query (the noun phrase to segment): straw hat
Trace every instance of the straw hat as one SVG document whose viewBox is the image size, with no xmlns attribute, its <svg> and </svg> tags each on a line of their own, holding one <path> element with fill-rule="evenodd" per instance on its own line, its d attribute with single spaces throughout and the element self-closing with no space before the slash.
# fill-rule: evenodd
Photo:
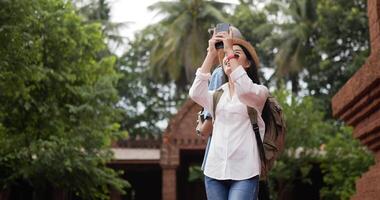
<svg viewBox="0 0 380 200">
<path fill-rule="evenodd" d="M 241 33 L 236 27 L 232 26 L 230 26 L 230 30 L 232 38 L 232 41 L 233 45 L 240 45 L 244 47 L 249 53 L 255 63 L 255 67 L 259 67 L 259 59 L 256 52 L 254 48 L 249 42 L 245 40 Z M 219 51 L 218 55 L 219 59 L 219 62 L 222 63 L 221 61 L 222 61 L 224 56 L 224 52 L 220 51 Z"/>
</svg>

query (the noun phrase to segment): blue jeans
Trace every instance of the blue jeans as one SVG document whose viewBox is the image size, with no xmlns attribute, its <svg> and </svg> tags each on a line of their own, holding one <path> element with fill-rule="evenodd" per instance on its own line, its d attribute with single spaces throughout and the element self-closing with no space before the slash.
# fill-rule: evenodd
<svg viewBox="0 0 380 200">
<path fill-rule="evenodd" d="M 241 180 L 219 180 L 215 179 L 205 176 L 205 185 L 207 197 L 208 200 L 256 200 L 258 194 L 259 176 L 256 176 L 249 179 Z"/>
</svg>

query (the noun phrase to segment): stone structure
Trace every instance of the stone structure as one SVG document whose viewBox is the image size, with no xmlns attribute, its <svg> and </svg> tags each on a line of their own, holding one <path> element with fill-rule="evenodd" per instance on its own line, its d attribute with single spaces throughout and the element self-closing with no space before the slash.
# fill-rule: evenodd
<svg viewBox="0 0 380 200">
<path fill-rule="evenodd" d="M 169 125 L 165 132 L 163 136 L 161 151 L 161 157 L 160 164 L 163 170 L 162 197 L 163 200 L 176 200 L 177 198 L 176 184 L 177 184 L 176 170 L 180 163 L 180 150 L 204 150 L 207 141 L 199 137 L 195 134 L 196 120 L 197 114 L 202 108 L 191 100 L 187 100 L 177 114 L 170 120 Z"/>
<path fill-rule="evenodd" d="M 197 183 L 193 184 L 187 182 L 188 168 L 191 164 L 200 165 L 202 160 L 204 151 L 207 141 L 199 137 L 195 134 L 196 120 L 197 114 L 202 108 L 189 98 L 180 109 L 177 114 L 172 117 L 167 128 L 161 138 L 152 139 L 142 138 L 138 138 L 119 141 L 113 145 L 113 150 L 115 154 L 115 159 L 111 164 L 114 168 L 126 171 L 126 175 L 143 173 L 135 169 L 145 166 L 145 172 L 157 168 L 156 165 L 160 167 L 161 173 L 160 175 L 162 184 L 153 186 L 161 188 L 161 200 L 191 199 L 203 199 L 205 194 L 202 184 Z M 111 199 L 116 200 L 122 199 L 121 195 L 114 191 L 111 193 Z M 179 195 L 178 189 L 182 190 Z M 156 195 L 155 199 L 159 199 Z"/>
<path fill-rule="evenodd" d="M 356 183 L 356 194 L 351 198 L 354 200 L 370 200 L 379 199 L 380 195 L 380 108 L 380 0 L 368 0 L 368 12 L 370 32 L 371 53 L 366 62 L 340 90 L 332 99 L 333 116 L 344 121 L 348 124 L 354 127 L 353 136 L 358 139 L 373 152 L 376 158 L 376 164 L 369 169 Z"/>
</svg>

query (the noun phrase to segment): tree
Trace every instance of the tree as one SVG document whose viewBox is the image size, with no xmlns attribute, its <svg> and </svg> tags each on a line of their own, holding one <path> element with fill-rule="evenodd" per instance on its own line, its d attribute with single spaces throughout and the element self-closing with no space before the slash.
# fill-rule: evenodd
<svg viewBox="0 0 380 200">
<path fill-rule="evenodd" d="M 151 77 L 157 80 L 160 80 L 166 83 L 172 80 L 176 81 L 176 86 L 183 90 L 193 77 L 196 69 L 200 65 L 207 48 L 209 36 L 207 30 L 214 24 L 225 21 L 227 14 L 223 11 L 223 7 L 227 4 L 212 1 L 196 0 L 179 0 L 181 1 L 160 2 L 150 6 L 151 11 L 156 11 L 165 17 L 156 25 L 160 33 L 156 37 L 156 41 L 151 51 L 150 57 L 151 73 Z"/>
<path fill-rule="evenodd" d="M 282 107 L 287 127 L 287 131 L 285 149 L 284 153 L 279 157 L 270 173 L 270 182 L 272 185 L 272 190 L 271 194 L 277 196 L 277 199 L 284 198 L 284 195 L 293 189 L 295 182 L 311 183 L 308 177 L 310 172 L 315 164 L 318 165 L 320 156 L 320 147 L 328 141 L 331 136 L 335 134 L 335 128 L 332 123 L 324 120 L 324 114 L 322 110 L 318 105 L 313 97 L 306 97 L 300 98 L 293 94 L 287 91 L 283 87 L 273 93 Z"/>
<path fill-rule="evenodd" d="M 349 128 L 332 120 L 326 120 L 324 110 L 315 98 L 311 96 L 300 98 L 296 97 L 281 89 L 274 93 L 283 108 L 287 125 L 286 147 L 285 151 L 276 162 L 274 168 L 270 173 L 272 185 L 273 194 L 277 194 L 278 198 L 282 198 L 286 191 L 291 191 L 296 181 L 314 185 L 309 178 L 312 168 L 319 168 L 323 175 L 323 185 L 320 194 L 323 199 L 347 199 L 353 194 L 354 190 L 355 179 L 368 169 L 373 162 L 373 158 L 366 149 L 361 146 L 355 139 L 351 137 L 352 130 Z"/>
<path fill-rule="evenodd" d="M 267 15 L 265 11 L 261 10 L 247 2 L 241 1 L 241 3 L 235 7 L 232 15 L 230 16 L 229 21 L 241 31 L 247 41 L 249 41 L 255 48 L 260 59 L 260 68 L 274 68 L 274 58 L 275 54 L 273 53 L 272 49 L 264 47 L 265 42 L 272 34 L 274 28 L 274 24 L 269 21 Z M 261 75 L 264 85 L 269 85 L 271 80 L 265 80 L 263 70 L 260 70 Z"/>
<path fill-rule="evenodd" d="M 129 50 L 119 59 L 118 66 L 119 72 L 124 75 L 120 80 L 118 84 L 118 89 L 119 93 L 122 98 L 119 103 L 125 110 L 125 114 L 121 123 L 123 129 L 128 130 L 128 131 L 132 137 L 139 135 L 157 136 L 163 131 L 159 124 L 165 124 L 171 115 L 175 112 L 177 107 L 187 97 L 183 96 L 176 98 L 173 91 L 175 91 L 176 87 L 174 83 L 162 84 L 149 75 L 151 65 L 149 64 L 150 48 L 155 41 L 154 35 L 155 36 L 160 33 L 155 26 L 149 26 L 135 35 L 135 40 L 129 43 Z"/>
<path fill-rule="evenodd" d="M 52 188 L 61 188 L 87 199 L 107 198 L 110 186 L 120 191 L 128 184 L 119 178 L 116 172 L 105 166 L 112 157 L 109 147 L 112 139 L 122 136 L 117 123 L 119 112 L 114 105 L 119 100 L 115 86 L 120 75 L 114 69 L 115 57 L 105 57 L 99 58 L 98 53 L 107 48 L 105 44 L 100 24 L 94 23 L 85 23 L 76 13 L 71 3 L 63 0 L 39 0 L 35 1 L 0 1 L 0 92 L 0 189 L 7 189 L 19 184 L 26 185 L 34 189 L 34 199 L 41 199 Z"/>
<path fill-rule="evenodd" d="M 276 75 L 279 79 L 284 78 L 292 83 L 292 93 L 297 94 L 300 89 L 299 83 L 300 79 L 300 74 L 310 65 L 315 62 L 310 60 L 309 54 L 312 54 L 312 49 L 315 44 L 315 36 L 317 16 L 316 14 L 317 2 L 312 0 L 298 0 L 290 1 L 290 3 L 283 3 L 277 0 L 274 0 L 268 8 L 276 13 L 276 15 L 283 15 L 281 20 L 276 21 L 276 28 L 272 37 L 271 42 L 266 42 L 275 47 L 277 52 L 275 57 L 276 69 Z"/>
<path fill-rule="evenodd" d="M 331 99 L 337 92 L 348 80 L 364 63 L 369 54 L 369 36 L 367 10 L 367 0 L 361 0 L 346 1 L 340 0 L 320 0 L 318 4 L 317 12 L 318 16 L 317 26 L 320 32 L 316 42 L 316 56 L 320 57 L 319 65 L 310 65 L 304 80 L 306 82 L 309 93 L 319 98 L 327 110 L 328 116 L 332 116 L 331 105 Z"/>
<path fill-rule="evenodd" d="M 374 165 L 374 157 L 370 155 L 370 152 L 360 144 L 358 140 L 352 138 L 352 129 L 347 127 L 341 127 L 338 134 L 332 137 L 326 144 L 324 149 L 326 153 L 321 160 L 321 168 L 324 174 L 323 181 L 325 185 L 321 191 L 321 198 L 328 200 L 332 200 L 336 199 L 347 200 L 355 193 L 355 181 L 361 176 L 363 172 L 368 171 L 369 166 Z"/>
<path fill-rule="evenodd" d="M 90 23 L 96 22 L 101 23 L 102 27 L 103 35 L 104 33 L 106 41 L 109 46 L 115 46 L 116 48 L 124 44 L 126 38 L 120 35 L 119 30 L 127 26 L 129 24 L 126 22 L 110 22 L 110 8 L 108 0 L 92 0 L 88 1 L 84 0 L 74 0 L 78 8 L 80 14 Z M 109 55 L 112 52 L 108 52 Z"/>
</svg>

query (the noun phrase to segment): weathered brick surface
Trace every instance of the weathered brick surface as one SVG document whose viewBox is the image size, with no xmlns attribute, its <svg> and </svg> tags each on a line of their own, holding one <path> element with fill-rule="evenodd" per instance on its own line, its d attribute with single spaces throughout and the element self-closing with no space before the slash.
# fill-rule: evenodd
<svg viewBox="0 0 380 200">
<path fill-rule="evenodd" d="M 198 137 L 195 132 L 195 129 L 197 124 L 196 120 L 197 118 L 197 114 L 202 108 L 193 101 L 189 99 L 184 104 L 179 110 L 179 111 L 170 121 L 167 129 L 166 129 L 164 134 L 169 143 L 176 146 L 181 149 L 193 149 L 197 150 L 204 149 L 206 145 L 207 141 L 205 138 Z"/>
<path fill-rule="evenodd" d="M 368 12 L 370 31 L 370 37 L 371 41 L 375 41 L 376 38 L 379 37 L 379 31 L 380 33 L 379 24 L 379 14 L 378 9 L 380 4 L 379 3 L 375 1 L 369 0 L 368 3 Z M 374 44 L 376 43 L 371 43 Z"/>
<path fill-rule="evenodd" d="M 353 133 L 355 138 L 357 138 L 361 140 L 363 140 L 371 134 L 380 134 L 380 131 L 377 130 L 380 128 L 380 109 L 377 109 L 380 107 L 377 107 L 376 111 L 368 115 L 368 117 L 363 119 L 355 128 Z M 372 143 L 375 141 L 371 141 Z"/>
<path fill-rule="evenodd" d="M 168 166 L 163 166 L 162 169 L 162 199 L 165 200 L 176 200 L 176 167 Z"/>
<path fill-rule="evenodd" d="M 370 31 L 371 49 L 371 54 L 364 65 L 350 79 L 332 99 L 333 116 L 343 120 L 354 127 L 353 136 L 358 139 L 371 150 L 376 154 L 376 164 L 373 166 L 356 181 L 356 194 L 351 197 L 352 200 L 369 200 L 380 199 L 380 112 L 380 27 L 380 0 L 368 0 L 368 11 Z"/>
<path fill-rule="evenodd" d="M 362 120 L 368 116 L 374 109 L 379 107 L 380 103 L 380 87 L 376 87 L 376 83 L 375 85 L 374 83 L 375 87 L 367 93 L 363 95 L 360 99 L 343 113 L 340 117 L 341 119 L 345 120 L 347 124 L 355 126 Z"/>
<path fill-rule="evenodd" d="M 177 169 L 180 165 L 180 151 L 185 149 L 186 150 L 203 150 L 206 145 L 207 140 L 197 136 L 195 132 L 196 124 L 197 114 L 202 108 L 190 99 L 185 102 L 176 115 L 172 117 L 167 128 L 163 134 L 162 141 L 160 163 L 162 170 L 162 179 L 163 183 L 162 190 L 162 200 L 177 200 L 177 190 L 176 192 L 177 184 L 177 180 L 176 173 Z"/>
<path fill-rule="evenodd" d="M 333 98 L 332 103 L 333 113 L 334 117 L 339 117 L 339 118 L 347 112 L 358 102 L 369 92 L 379 84 L 380 74 L 380 69 L 379 71 L 380 66 L 375 66 L 370 64 L 370 62 L 366 62 L 363 67 L 358 70 L 347 82 Z"/>
</svg>

